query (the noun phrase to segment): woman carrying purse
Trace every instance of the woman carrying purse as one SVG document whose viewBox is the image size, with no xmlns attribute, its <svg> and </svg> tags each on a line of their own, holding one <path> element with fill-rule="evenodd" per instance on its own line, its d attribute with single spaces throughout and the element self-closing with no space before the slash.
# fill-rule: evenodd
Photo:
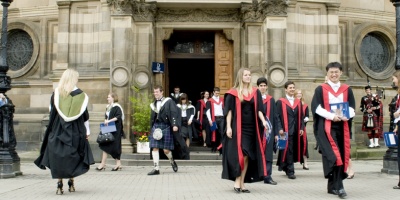
<svg viewBox="0 0 400 200">
<path fill-rule="evenodd" d="M 122 107 L 118 103 L 118 97 L 116 93 L 109 93 L 107 98 L 108 104 L 106 109 L 105 118 L 104 124 L 107 125 L 111 122 L 115 122 L 116 131 L 112 133 L 114 137 L 114 141 L 106 143 L 99 144 L 100 149 L 103 150 L 101 164 L 95 169 L 99 171 L 105 170 L 107 155 L 110 154 L 116 161 L 116 166 L 110 171 L 116 171 L 121 170 L 121 163 L 120 159 L 122 151 L 121 142 L 121 138 L 124 137 L 123 126 L 124 115 Z"/>
</svg>

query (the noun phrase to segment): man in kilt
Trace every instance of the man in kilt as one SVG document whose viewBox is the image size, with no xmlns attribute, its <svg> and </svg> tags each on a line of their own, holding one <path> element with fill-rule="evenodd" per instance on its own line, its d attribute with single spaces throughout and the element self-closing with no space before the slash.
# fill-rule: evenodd
<svg viewBox="0 0 400 200">
<path fill-rule="evenodd" d="M 174 172 L 178 172 L 178 167 L 174 159 L 171 151 L 174 150 L 174 132 L 178 132 L 180 125 L 180 113 L 178 108 L 175 103 L 170 97 L 163 98 L 163 90 L 162 86 L 155 86 L 153 89 L 153 93 L 156 100 L 155 102 L 150 104 L 151 110 L 151 134 L 149 138 L 150 140 L 150 148 L 152 148 L 152 156 L 154 165 L 154 169 L 147 175 L 156 175 L 160 174 L 159 167 L 159 159 L 160 161 L 159 149 L 163 149 L 164 154 L 166 155 L 170 162 Z M 162 132 L 162 136 L 160 139 L 160 132 Z"/>
<path fill-rule="evenodd" d="M 361 97 L 360 109 L 363 113 L 363 116 L 362 131 L 368 132 L 368 136 L 370 143 L 368 147 L 370 148 L 379 147 L 379 139 L 381 130 L 380 129 L 381 126 L 379 118 L 382 117 L 381 113 L 381 105 L 379 97 L 375 94 L 372 94 L 371 89 L 369 85 L 365 87 L 366 96 Z"/>
</svg>

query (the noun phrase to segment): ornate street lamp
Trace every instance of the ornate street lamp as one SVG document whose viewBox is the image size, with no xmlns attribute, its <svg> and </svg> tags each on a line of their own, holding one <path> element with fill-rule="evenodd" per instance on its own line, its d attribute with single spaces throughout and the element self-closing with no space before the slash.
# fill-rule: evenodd
<svg viewBox="0 0 400 200">
<path fill-rule="evenodd" d="M 11 89 L 11 80 L 9 76 L 7 76 L 7 72 L 9 68 L 7 62 L 7 26 L 8 8 L 13 1 L 14 0 L 0 0 L 3 7 L 2 27 L 1 34 L 0 57 L 0 93 L 4 94 L 5 98 L 0 100 L 2 101 L 0 104 L 0 178 L 10 178 L 23 174 L 20 171 L 20 159 L 16 151 L 15 152 L 16 142 L 15 135 L 13 125 L 13 120 L 14 106 L 11 100 L 7 97 L 6 92 Z"/>
<path fill-rule="evenodd" d="M 381 172 L 391 174 L 399 174 L 399 171 L 397 163 L 397 147 L 389 147 L 386 152 L 383 158 L 383 167 L 381 171 Z M 395 68 L 396 70 L 400 70 L 400 0 L 391 0 L 391 1 L 395 7 L 396 23 L 396 49 Z M 393 131 L 395 125 L 393 124 L 394 118 L 393 114 L 396 110 L 396 103 L 397 99 L 395 98 L 394 97 L 389 105 L 390 115 L 390 126 L 389 131 Z"/>
</svg>

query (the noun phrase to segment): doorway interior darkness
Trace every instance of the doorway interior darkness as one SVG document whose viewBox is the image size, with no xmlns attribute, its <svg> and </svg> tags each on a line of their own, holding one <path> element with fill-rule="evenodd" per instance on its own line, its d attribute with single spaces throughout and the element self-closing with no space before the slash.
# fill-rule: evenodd
<svg viewBox="0 0 400 200">
<path fill-rule="evenodd" d="M 169 91 L 172 92 L 175 86 L 179 86 L 182 93 L 186 93 L 191 101 L 192 101 L 192 105 L 196 106 L 197 100 L 201 99 L 200 98 L 200 92 L 206 90 L 211 93 L 214 87 L 214 59 L 168 59 L 169 87 L 170 85 Z"/>
</svg>

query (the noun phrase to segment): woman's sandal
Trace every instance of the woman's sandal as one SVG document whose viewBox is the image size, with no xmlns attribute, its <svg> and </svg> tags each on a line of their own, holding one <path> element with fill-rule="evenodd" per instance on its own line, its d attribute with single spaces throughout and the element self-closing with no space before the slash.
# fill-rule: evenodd
<svg viewBox="0 0 400 200">
<path fill-rule="evenodd" d="M 347 179 L 353 179 L 355 175 L 355 173 L 353 173 L 353 174 L 348 176 Z"/>
<path fill-rule="evenodd" d="M 396 185 L 398 186 L 394 186 L 393 189 L 400 189 L 400 186 Z"/>
</svg>

